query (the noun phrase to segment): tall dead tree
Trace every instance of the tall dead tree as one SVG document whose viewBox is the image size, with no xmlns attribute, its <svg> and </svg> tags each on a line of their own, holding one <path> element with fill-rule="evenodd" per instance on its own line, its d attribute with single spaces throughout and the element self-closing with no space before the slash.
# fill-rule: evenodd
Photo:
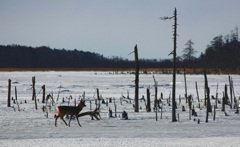
<svg viewBox="0 0 240 147">
<path fill-rule="evenodd" d="M 11 107 L 11 103 L 10 105 L 11 99 L 11 79 L 9 79 L 8 82 L 8 96 L 7 103 L 7 107 Z"/>
<path fill-rule="evenodd" d="M 139 95 L 139 66 L 138 53 L 137 44 L 134 48 L 135 60 L 135 112 L 139 112 L 139 101 L 138 103 Z"/>
<path fill-rule="evenodd" d="M 173 50 L 169 55 L 173 54 L 173 78 L 172 93 L 172 122 L 176 122 L 177 121 L 176 116 L 176 105 L 175 98 L 176 94 L 175 96 L 176 79 L 176 50 L 177 44 L 176 46 L 177 42 L 177 11 L 175 7 L 174 15 L 171 17 L 162 17 L 161 19 L 165 20 L 169 19 L 173 19 L 174 17 L 174 26 L 173 24 L 174 30 L 174 35 L 173 33 L 174 39 L 174 48 Z"/>
</svg>

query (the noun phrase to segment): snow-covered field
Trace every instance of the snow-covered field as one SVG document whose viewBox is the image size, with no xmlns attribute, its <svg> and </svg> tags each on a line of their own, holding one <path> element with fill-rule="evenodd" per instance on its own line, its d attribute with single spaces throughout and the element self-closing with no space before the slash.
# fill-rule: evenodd
<svg viewBox="0 0 240 147">
<path fill-rule="evenodd" d="M 196 96 L 195 82 L 197 82 L 200 99 L 203 100 L 204 96 L 204 75 L 187 75 L 187 82 L 188 94 L 193 94 L 193 101 L 197 115 L 189 117 L 189 112 L 188 105 L 183 97 L 185 92 L 184 79 L 184 75 L 177 75 L 176 86 L 176 98 L 177 106 L 176 113 L 179 114 L 179 122 L 171 122 L 171 106 L 168 106 L 167 101 L 172 89 L 172 75 L 154 74 L 155 78 L 158 83 L 158 97 L 162 91 L 164 99 L 162 100 L 164 104 L 163 108 L 162 119 L 160 119 L 160 109 L 158 113 L 158 121 L 156 121 L 155 112 L 146 112 L 144 101 L 139 100 L 139 104 L 142 108 L 139 113 L 134 112 L 133 101 L 135 88 L 134 83 L 135 76 L 132 74 L 119 73 L 114 75 L 113 72 L 95 72 L 91 71 L 81 72 L 63 72 L 47 71 L 45 72 L 0 72 L 0 146 L 240 146 L 240 118 L 239 114 L 235 114 L 235 110 L 226 106 L 227 117 L 221 110 L 221 103 L 216 110 L 216 121 L 213 120 L 213 114 L 209 113 L 208 123 L 205 123 L 206 111 L 206 107 L 197 108 L 198 102 Z M 56 106 L 63 105 L 68 105 L 68 99 L 71 95 L 70 105 L 74 105 L 74 99 L 78 100 L 85 91 L 86 107 L 83 108 L 82 112 L 90 111 L 90 100 L 92 109 L 95 108 L 96 89 L 98 87 L 100 94 L 106 100 L 111 97 L 115 100 L 117 107 L 117 117 L 108 118 L 108 113 L 109 107 L 113 112 L 113 116 L 115 116 L 114 102 L 107 104 L 101 104 L 101 113 L 102 120 L 91 120 L 89 116 L 80 117 L 79 120 L 83 127 L 79 127 L 76 120 L 71 120 L 71 127 L 66 126 L 61 119 L 58 119 L 57 127 L 54 126 L 54 118 Z M 207 75 L 210 89 L 210 95 L 216 95 L 217 82 L 218 84 L 218 96 L 221 100 L 224 89 L 224 85 L 229 83 L 228 79 L 228 75 Z M 151 98 L 151 107 L 153 110 L 154 90 L 154 83 L 152 74 L 145 75 L 140 73 L 139 90 L 139 99 L 143 96 L 146 98 L 146 89 L 150 86 Z M 46 105 L 41 103 L 42 95 L 41 87 L 45 84 L 46 88 L 46 94 L 52 94 L 56 101 L 60 85 L 62 87 L 59 99 L 54 106 L 48 108 L 48 119 L 45 115 L 47 113 L 42 111 L 42 107 Z M 17 87 L 17 94 L 20 110 L 19 112 L 17 104 L 10 103 L 12 107 L 7 107 L 8 83 L 8 79 L 12 79 L 11 97 L 15 97 L 14 87 Z M 240 75 L 231 75 L 233 82 L 235 95 L 238 99 L 240 95 Z M 36 90 L 38 102 L 38 108 L 36 111 L 32 95 L 31 85 L 33 76 L 36 76 Z M 122 95 L 127 96 L 127 91 L 129 91 L 129 95 L 132 100 L 127 102 L 123 101 L 120 105 L 120 98 Z M 124 110 L 128 113 L 128 120 L 124 120 L 119 117 Z M 181 106 L 185 106 L 186 111 L 182 111 Z M 213 106 L 215 100 L 211 99 L 211 103 Z M 181 103 L 179 103 L 179 95 L 181 95 Z M 64 97 L 66 103 L 61 103 Z M 200 120 L 200 124 L 193 120 Z M 199 103 L 203 106 L 203 101 Z M 23 103 L 26 99 L 27 103 Z"/>
</svg>

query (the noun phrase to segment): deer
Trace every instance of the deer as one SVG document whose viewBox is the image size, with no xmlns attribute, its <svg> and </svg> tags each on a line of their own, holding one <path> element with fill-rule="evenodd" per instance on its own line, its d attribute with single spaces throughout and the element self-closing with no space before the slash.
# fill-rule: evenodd
<svg viewBox="0 0 240 147">
<path fill-rule="evenodd" d="M 70 126 L 70 123 L 73 115 L 74 117 L 75 115 L 76 120 L 77 118 L 78 124 L 81 128 L 81 126 L 79 122 L 78 117 L 77 117 L 79 113 L 80 113 L 83 108 L 83 107 L 87 106 L 85 105 L 85 101 L 80 101 L 77 107 L 71 106 L 59 106 L 56 108 L 56 112 L 59 114 L 55 117 L 55 125 L 57 128 L 57 119 L 60 117 L 66 125 L 67 126 L 71 127 Z M 70 119 L 68 125 L 66 122 L 63 118 L 65 115 L 70 115 Z"/>
</svg>

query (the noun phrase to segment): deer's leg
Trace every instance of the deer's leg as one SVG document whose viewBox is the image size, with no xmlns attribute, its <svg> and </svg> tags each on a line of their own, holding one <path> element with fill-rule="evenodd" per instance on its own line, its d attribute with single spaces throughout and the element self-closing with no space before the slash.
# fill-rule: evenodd
<svg viewBox="0 0 240 147">
<path fill-rule="evenodd" d="M 98 115 L 93 114 L 92 117 L 93 117 L 97 120 L 101 120 L 96 116 Z"/>
<path fill-rule="evenodd" d="M 99 113 L 98 115 L 100 119 L 102 119 Z"/>
<path fill-rule="evenodd" d="M 61 118 L 66 125 L 67 125 L 66 121 L 62 118 L 65 116 L 61 116 Z"/>
<path fill-rule="evenodd" d="M 75 116 L 77 120 L 80 127 L 81 127 L 81 126 L 78 119 L 77 115 Z"/>
<path fill-rule="evenodd" d="M 70 128 L 70 122 L 72 118 L 73 115 L 70 115 L 70 117 L 68 125 Z"/>
<path fill-rule="evenodd" d="M 57 123 L 56 125 L 57 122 L 57 119 L 61 116 L 57 115 L 55 118 L 55 127 L 57 127 Z"/>
</svg>

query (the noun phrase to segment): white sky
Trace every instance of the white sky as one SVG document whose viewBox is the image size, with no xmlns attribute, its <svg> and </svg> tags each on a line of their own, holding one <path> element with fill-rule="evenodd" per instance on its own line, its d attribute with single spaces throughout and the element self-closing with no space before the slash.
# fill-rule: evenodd
<svg viewBox="0 0 240 147">
<path fill-rule="evenodd" d="M 174 20 L 169 20 L 163 21 L 158 18 L 165 16 L 173 16 L 174 9 L 177 8 L 178 27 L 177 32 L 179 35 L 177 39 L 177 55 L 181 57 L 184 45 L 190 38 L 195 43 L 193 47 L 198 51 L 197 58 L 201 52 L 205 51 L 206 47 L 215 36 L 222 35 L 228 35 L 240 22 L 240 0 L 0 0 L 0 45 L 17 44 L 35 47 L 45 45 L 53 48 L 70 50 L 74 49 L 99 53 L 106 57 L 119 56 L 129 59 L 133 59 L 133 54 L 129 55 L 127 54 L 133 51 L 135 45 L 138 45 L 139 58 L 155 59 L 164 59 L 171 58 L 168 54 L 173 50 L 172 27 Z"/>
</svg>

